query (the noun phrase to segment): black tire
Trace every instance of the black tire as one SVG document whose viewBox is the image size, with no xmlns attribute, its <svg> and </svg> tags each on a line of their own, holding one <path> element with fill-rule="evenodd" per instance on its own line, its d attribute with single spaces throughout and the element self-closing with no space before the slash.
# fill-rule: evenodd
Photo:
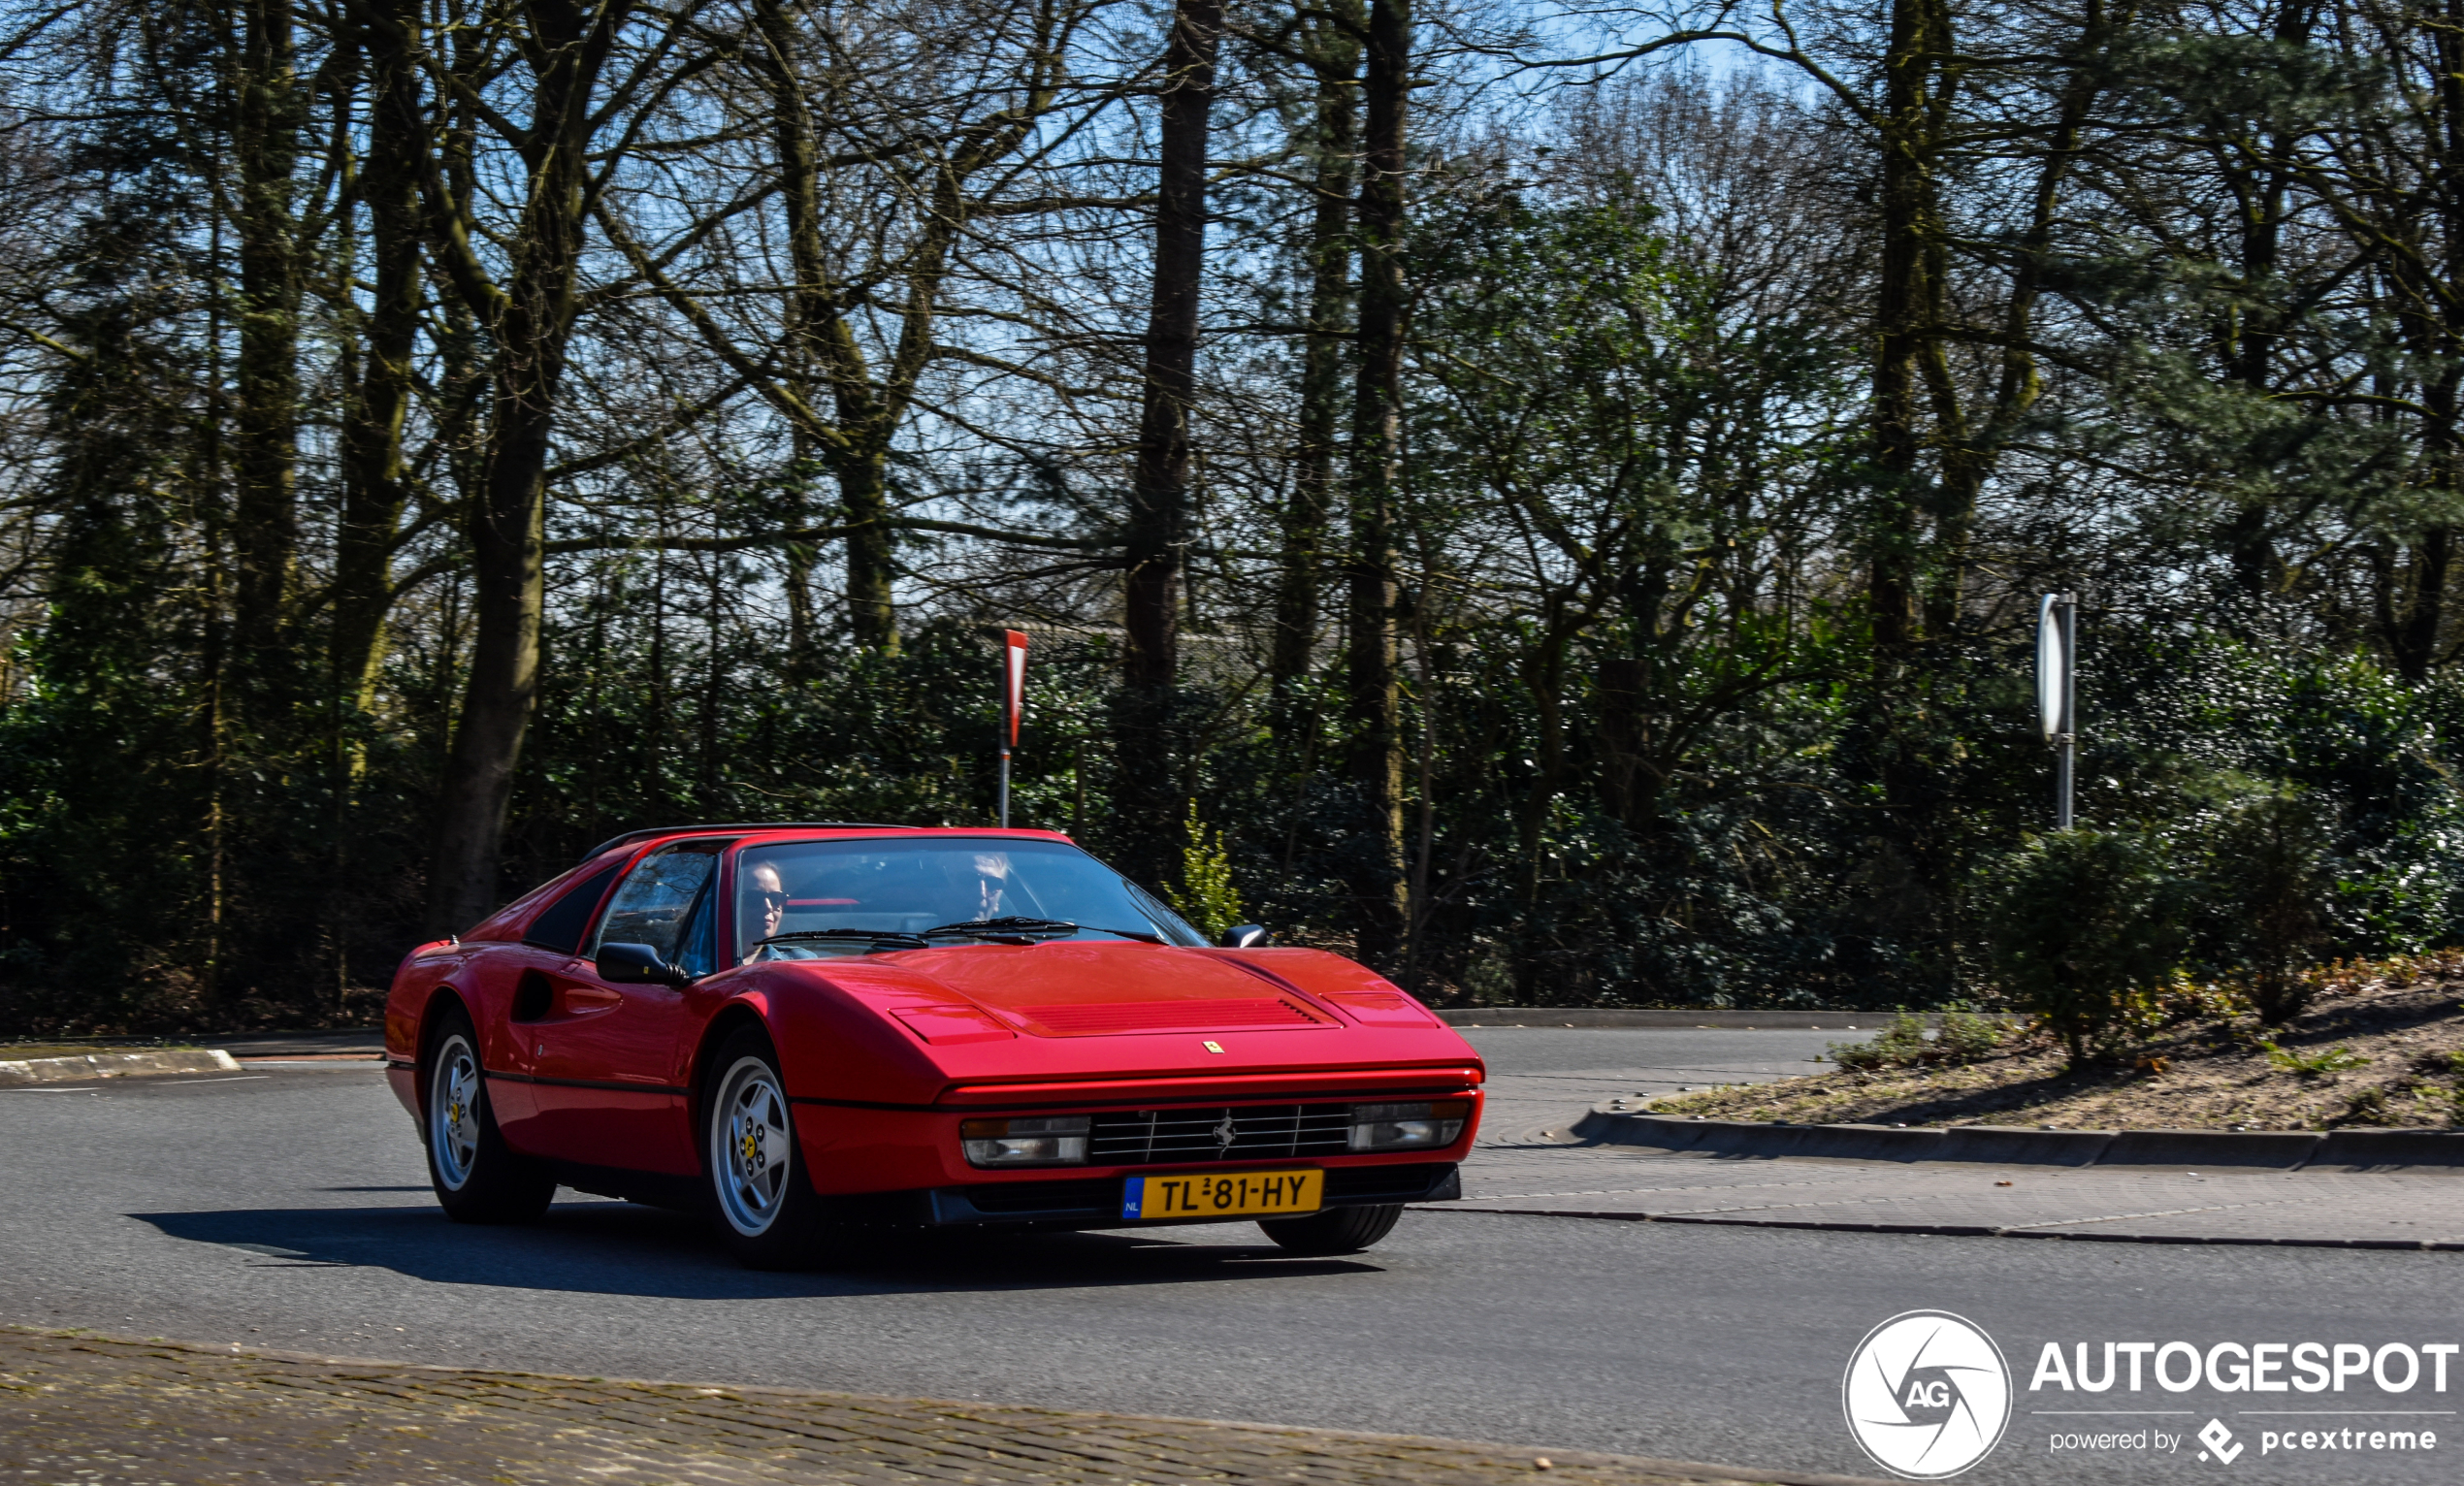
<svg viewBox="0 0 2464 1486">
<path fill-rule="evenodd" d="M 454 1221 L 482 1224 L 509 1224 L 535 1221 L 551 1203 L 557 1184 L 541 1164 L 510 1148 L 503 1140 L 488 1097 L 476 1034 L 467 1015 L 456 1009 L 440 1018 L 422 1066 L 425 1105 L 422 1127 L 432 1183 L 441 1207 Z"/>
<path fill-rule="evenodd" d="M 740 1263 L 757 1271 L 807 1268 L 822 1261 L 832 1247 L 830 1226 L 822 1218 L 820 1201 L 809 1182 L 774 1049 L 762 1029 L 745 1025 L 728 1036 L 710 1065 L 712 1092 L 703 1116 L 703 1156 L 723 1239 Z"/>
<path fill-rule="evenodd" d="M 1258 1225 L 1268 1238 L 1289 1253 L 1315 1256 L 1338 1255 L 1364 1251 L 1387 1236 L 1402 1216 L 1404 1207 L 1400 1204 L 1338 1208 L 1302 1217 L 1262 1220 Z"/>
</svg>

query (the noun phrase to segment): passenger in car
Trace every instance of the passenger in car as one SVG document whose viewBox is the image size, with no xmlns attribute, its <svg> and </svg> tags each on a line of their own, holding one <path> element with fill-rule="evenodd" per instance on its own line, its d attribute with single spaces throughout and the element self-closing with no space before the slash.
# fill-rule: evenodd
<svg viewBox="0 0 2464 1486">
<path fill-rule="evenodd" d="M 1010 868 L 1008 853 L 979 852 L 970 854 L 968 858 L 972 869 L 972 888 L 976 904 L 975 919 L 979 921 L 993 919 L 1013 910 L 1004 907 Z"/>
<path fill-rule="evenodd" d="M 759 942 L 779 931 L 789 900 L 778 866 L 768 859 L 744 862 L 739 872 L 739 939 L 744 951 L 741 963 L 748 963 L 756 957 Z"/>
</svg>

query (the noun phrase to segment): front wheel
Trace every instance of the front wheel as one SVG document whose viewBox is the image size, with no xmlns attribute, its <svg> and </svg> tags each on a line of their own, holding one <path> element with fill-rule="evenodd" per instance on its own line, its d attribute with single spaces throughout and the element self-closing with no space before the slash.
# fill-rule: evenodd
<svg viewBox="0 0 2464 1486">
<path fill-rule="evenodd" d="M 455 1011 L 446 1016 L 432 1046 L 427 1071 L 428 1094 L 424 1131 L 432 1184 L 446 1214 L 458 1222 L 491 1224 L 521 1223 L 538 1219 L 552 1201 L 556 1183 L 541 1165 L 509 1147 L 499 1129 L 486 1089 L 484 1070 L 476 1050 L 476 1036 L 467 1016 Z"/>
<path fill-rule="evenodd" d="M 818 1260 L 826 1228 L 796 1147 L 791 1108 L 769 1041 L 760 1030 L 748 1026 L 729 1036 L 714 1063 L 720 1075 L 707 1118 L 707 1165 L 726 1241 L 740 1262 L 753 1269 L 774 1270 L 800 1267 Z"/>
<path fill-rule="evenodd" d="M 1405 1210 L 1400 1204 L 1337 1208 L 1307 1216 L 1260 1221 L 1259 1226 L 1266 1236 L 1289 1253 L 1315 1256 L 1339 1255 L 1363 1251 L 1389 1235 Z"/>
</svg>

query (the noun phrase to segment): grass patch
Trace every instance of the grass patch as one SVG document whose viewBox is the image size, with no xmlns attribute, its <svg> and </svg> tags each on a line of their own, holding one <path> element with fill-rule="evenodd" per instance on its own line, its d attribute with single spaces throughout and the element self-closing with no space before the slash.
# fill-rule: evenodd
<svg viewBox="0 0 2464 1486">
<path fill-rule="evenodd" d="M 2309 1054 L 2283 1048 L 2273 1041 L 2263 1039 L 2259 1045 L 2273 1066 L 2308 1079 L 2367 1066 L 2372 1059 L 2352 1051 L 2349 1047 L 2338 1046 Z"/>
</svg>

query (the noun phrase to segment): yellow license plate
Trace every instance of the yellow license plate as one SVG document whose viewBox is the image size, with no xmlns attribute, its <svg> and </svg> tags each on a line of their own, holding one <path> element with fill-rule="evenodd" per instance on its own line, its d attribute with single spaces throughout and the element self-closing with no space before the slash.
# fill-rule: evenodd
<svg viewBox="0 0 2464 1486">
<path fill-rule="evenodd" d="M 1292 1215 L 1317 1211 L 1322 1206 L 1324 1172 L 1313 1169 L 1133 1177 L 1125 1179 L 1121 1216 L 1130 1222 L 1215 1217 L 1229 1218 Z"/>
</svg>

